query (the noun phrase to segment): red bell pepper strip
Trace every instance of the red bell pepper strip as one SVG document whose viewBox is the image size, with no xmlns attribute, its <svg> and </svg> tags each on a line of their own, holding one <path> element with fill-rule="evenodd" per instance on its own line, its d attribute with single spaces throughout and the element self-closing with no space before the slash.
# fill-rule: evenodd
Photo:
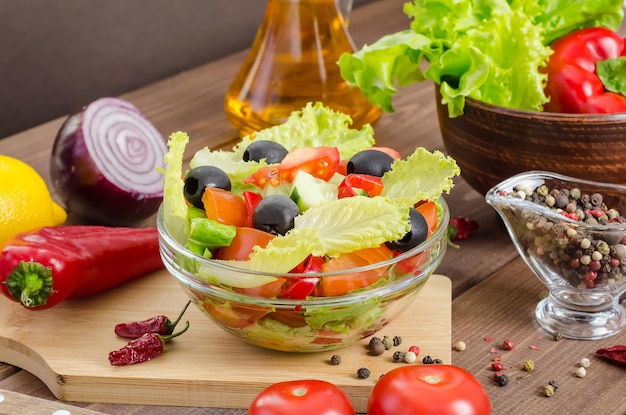
<svg viewBox="0 0 626 415">
<path fill-rule="evenodd" d="M 0 289 L 5 296 L 31 310 L 50 308 L 69 298 L 81 297 L 102 292 L 122 283 L 163 267 L 158 244 L 158 233 L 156 228 L 132 228 L 78 225 L 45 227 L 18 235 L 6 242 L 0 253 Z"/>
<path fill-rule="evenodd" d="M 624 69 L 626 65 L 625 41 L 615 32 L 599 26 L 575 31 L 559 39 L 551 45 L 553 52 L 546 67 L 547 81 L 545 92 L 551 101 L 544 106 L 544 111 L 563 113 L 609 113 L 626 112 L 626 76 Z"/>
<path fill-rule="evenodd" d="M 254 227 L 254 212 L 257 206 L 262 199 L 262 195 L 260 193 L 248 191 L 244 191 L 242 194 L 246 207 L 247 215 L 245 227 Z"/>
<path fill-rule="evenodd" d="M 372 197 L 380 195 L 384 187 L 382 180 L 380 177 L 364 174 L 360 174 L 350 173 L 343 179 L 338 188 L 338 198 L 352 197 L 357 195 L 361 189 L 367 196 Z"/>
<path fill-rule="evenodd" d="M 280 298 L 293 299 L 304 299 L 313 292 L 320 279 L 319 277 L 293 277 L 283 284 L 280 295 Z M 298 273 L 318 273 L 322 272 L 322 265 L 324 261 L 324 257 L 310 256 L 291 272 Z"/>
</svg>

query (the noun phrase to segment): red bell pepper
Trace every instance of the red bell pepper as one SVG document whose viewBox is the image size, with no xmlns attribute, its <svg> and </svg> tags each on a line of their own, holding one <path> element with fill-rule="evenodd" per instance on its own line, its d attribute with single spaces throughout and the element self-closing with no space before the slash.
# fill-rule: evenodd
<svg viewBox="0 0 626 415">
<path fill-rule="evenodd" d="M 554 51 L 550 58 L 546 68 L 547 80 L 545 91 L 550 100 L 544 107 L 544 111 L 564 113 L 611 113 L 626 112 L 626 53 L 624 40 L 614 31 L 599 27 L 576 30 L 554 42 L 551 47 Z"/>
<path fill-rule="evenodd" d="M 31 310 L 44 309 L 52 307 L 67 299 L 99 293 L 122 283 L 163 267 L 158 244 L 158 233 L 156 228 L 132 228 L 77 225 L 45 227 L 18 235 L 6 242 L 0 253 L 0 289 L 5 296 Z"/>
<path fill-rule="evenodd" d="M 364 174 L 350 173 L 343 179 L 338 188 L 338 198 L 352 197 L 360 194 L 359 190 L 365 193 L 367 196 L 372 197 L 380 195 L 384 187 L 382 180 L 380 177 Z"/>
</svg>

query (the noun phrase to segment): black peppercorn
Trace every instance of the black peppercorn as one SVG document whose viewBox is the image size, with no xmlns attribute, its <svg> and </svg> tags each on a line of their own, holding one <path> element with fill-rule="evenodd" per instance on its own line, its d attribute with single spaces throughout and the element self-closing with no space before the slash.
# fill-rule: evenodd
<svg viewBox="0 0 626 415">
<path fill-rule="evenodd" d="M 371 373 L 369 369 L 365 368 L 359 368 L 357 371 L 357 375 L 359 379 L 365 379 L 369 377 Z"/>
<path fill-rule="evenodd" d="M 341 364 L 341 360 L 342 360 L 341 356 L 337 355 L 333 355 L 330 360 L 330 363 L 333 365 L 337 365 Z"/>
<path fill-rule="evenodd" d="M 435 364 L 443 364 L 443 363 L 442 359 L 434 359 L 433 362 Z"/>
<path fill-rule="evenodd" d="M 502 387 L 507 385 L 509 381 L 509 380 L 508 376 L 504 374 L 500 374 L 496 373 L 495 375 L 494 373 L 494 379 L 498 385 L 498 386 Z"/>
<path fill-rule="evenodd" d="M 422 359 L 422 363 L 425 364 L 432 364 L 435 362 L 429 354 Z"/>
<path fill-rule="evenodd" d="M 402 342 L 402 338 L 399 336 L 394 336 L 393 339 L 393 345 L 395 346 L 399 346 Z"/>
<path fill-rule="evenodd" d="M 396 362 L 403 362 L 404 360 L 405 353 L 401 351 L 395 351 L 393 355 L 393 360 Z"/>
</svg>

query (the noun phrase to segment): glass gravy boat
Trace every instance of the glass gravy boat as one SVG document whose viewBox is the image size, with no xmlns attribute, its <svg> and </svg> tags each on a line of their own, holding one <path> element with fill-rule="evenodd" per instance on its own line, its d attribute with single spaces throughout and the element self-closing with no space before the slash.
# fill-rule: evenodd
<svg viewBox="0 0 626 415">
<path fill-rule="evenodd" d="M 531 171 L 513 176 L 503 181 L 487 192 L 485 199 L 500 215 L 517 250 L 527 265 L 548 289 L 549 295 L 539 302 L 535 310 L 536 319 L 541 326 L 552 334 L 574 339 L 602 339 L 618 333 L 626 324 L 626 310 L 620 303 L 620 297 L 626 290 L 626 220 L 620 214 L 626 214 L 626 186 L 587 181 L 544 171 Z"/>
</svg>

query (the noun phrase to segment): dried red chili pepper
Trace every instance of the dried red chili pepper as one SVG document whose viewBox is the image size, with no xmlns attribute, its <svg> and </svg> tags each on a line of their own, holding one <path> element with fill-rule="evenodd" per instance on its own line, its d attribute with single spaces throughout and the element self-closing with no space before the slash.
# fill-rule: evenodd
<svg viewBox="0 0 626 415">
<path fill-rule="evenodd" d="M 115 334 L 118 336 L 131 339 L 136 339 L 147 333 L 154 333 L 162 335 L 168 335 L 172 334 L 177 324 L 179 323 L 188 307 L 192 303 L 189 300 L 178 316 L 176 320 L 172 322 L 166 315 L 158 315 L 142 321 L 137 321 L 117 324 L 114 329 Z"/>
<path fill-rule="evenodd" d="M 597 355 L 612 362 L 620 365 L 626 367 L 626 345 L 618 345 L 610 347 L 598 349 L 596 352 Z"/>
<path fill-rule="evenodd" d="M 125 366 L 145 362 L 158 356 L 163 352 L 165 343 L 182 334 L 189 328 L 188 320 L 184 329 L 176 333 L 164 336 L 154 333 L 145 333 L 140 337 L 132 340 L 126 345 L 120 349 L 113 351 L 109 353 L 109 361 L 112 366 Z"/>
<path fill-rule="evenodd" d="M 18 235 L 6 242 L 0 254 L 0 289 L 5 296 L 31 310 L 50 308 L 69 298 L 81 297 L 101 292 L 127 281 L 163 267 L 158 245 L 158 233 L 156 228 L 134 228 L 76 225 L 45 227 Z"/>
</svg>

